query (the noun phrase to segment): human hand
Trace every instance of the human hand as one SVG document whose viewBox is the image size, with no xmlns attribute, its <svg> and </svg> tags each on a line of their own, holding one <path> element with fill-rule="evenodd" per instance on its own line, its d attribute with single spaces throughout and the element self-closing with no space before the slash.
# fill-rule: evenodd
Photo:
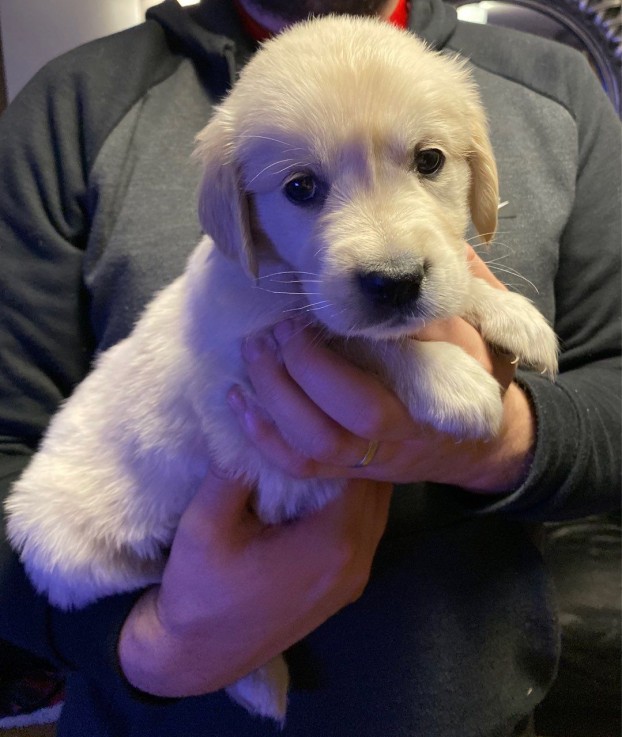
<svg viewBox="0 0 622 737">
<path fill-rule="evenodd" d="M 458 443 L 453 438 L 414 421 L 396 395 L 373 377 L 336 354 L 320 341 L 316 332 L 289 321 L 277 325 L 271 333 L 263 333 L 247 343 L 245 350 L 248 374 L 255 393 L 253 397 L 236 386 L 230 391 L 229 400 L 247 436 L 271 462 L 293 475 L 301 477 L 370 478 L 400 483 L 423 481 L 452 484 L 477 492 L 503 492 L 515 488 L 521 481 L 528 465 L 535 434 L 533 413 L 527 398 L 518 385 L 512 382 L 515 368 L 509 356 L 497 353 L 488 346 L 473 327 L 459 317 L 432 324 L 415 337 L 421 340 L 444 340 L 457 344 L 481 363 L 497 380 L 503 389 L 504 419 L 499 435 L 491 441 L 465 441 Z M 474 273 L 496 287 L 505 289 L 469 246 L 467 255 Z M 371 439 L 380 442 L 372 463 L 362 468 L 355 466 L 366 454 Z"/>
<path fill-rule="evenodd" d="M 244 483 L 224 478 L 211 469 L 180 521 L 161 583 L 141 596 L 125 623 L 117 646 L 121 667 L 129 681 L 138 688 L 154 695 L 176 697 L 204 694 L 233 683 L 294 644 L 343 607 L 360 596 L 368 580 L 373 556 L 386 524 L 391 486 L 364 480 L 351 481 L 343 494 L 315 514 L 280 526 L 266 526 L 254 514 L 249 503 L 252 491 Z"/>
</svg>

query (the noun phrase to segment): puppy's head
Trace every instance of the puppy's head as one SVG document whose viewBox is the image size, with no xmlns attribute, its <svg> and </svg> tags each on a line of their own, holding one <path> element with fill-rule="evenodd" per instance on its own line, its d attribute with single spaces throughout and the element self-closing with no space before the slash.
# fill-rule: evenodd
<svg viewBox="0 0 622 737">
<path fill-rule="evenodd" d="M 198 138 L 197 152 L 205 167 L 199 207 L 203 228 L 229 257 L 238 259 L 250 276 L 256 275 L 261 253 L 258 240 L 299 277 L 314 317 L 339 334 L 398 335 L 412 331 L 424 322 L 460 312 L 469 278 L 462 243 L 470 217 L 483 240 L 490 241 L 496 228 L 498 201 L 496 168 L 481 104 L 463 63 L 428 50 L 413 36 L 379 20 L 331 16 L 296 26 L 266 44 L 245 69 L 234 89 Z"/>
</svg>

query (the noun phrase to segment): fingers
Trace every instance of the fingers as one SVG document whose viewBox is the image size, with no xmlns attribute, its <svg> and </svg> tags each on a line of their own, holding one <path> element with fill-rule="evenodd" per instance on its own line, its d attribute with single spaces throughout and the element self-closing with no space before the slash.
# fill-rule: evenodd
<svg viewBox="0 0 622 737">
<path fill-rule="evenodd" d="M 306 413 L 302 410 L 293 424 L 301 429 L 300 433 L 293 431 L 285 423 L 284 427 L 288 434 L 287 440 L 271 416 L 258 405 L 255 399 L 236 386 L 228 394 L 229 403 L 236 414 L 247 437 L 266 459 L 295 478 L 337 478 L 343 476 L 348 465 L 348 456 L 354 457 L 358 445 L 367 442 L 359 438 L 352 436 L 351 444 L 354 450 L 344 448 L 342 457 L 331 447 L 324 437 L 322 442 L 311 442 L 304 431 Z M 275 403 L 275 414 L 281 417 L 281 423 L 288 413 L 281 413 Z M 316 419 L 317 412 L 315 406 L 308 411 L 311 418 Z M 326 417 L 326 427 L 332 429 L 334 424 L 330 418 Z M 345 431 L 341 430 L 339 435 L 350 436 Z M 321 422 L 314 423 L 319 427 Z"/>
<path fill-rule="evenodd" d="M 275 339 L 271 333 L 264 333 L 246 342 L 243 353 L 247 362 L 249 375 L 257 396 L 266 411 L 262 412 L 256 402 L 239 388 L 230 393 L 229 398 L 238 412 L 242 411 L 242 417 L 249 432 L 272 440 L 274 450 L 279 439 L 278 433 L 270 432 L 270 425 L 276 426 L 290 445 L 309 457 L 325 463 L 337 462 L 348 466 L 348 454 L 353 457 L 352 465 L 364 451 L 367 441 L 356 437 L 327 414 L 306 394 L 291 376 L 284 363 Z"/>
<path fill-rule="evenodd" d="M 374 460 L 375 467 L 390 455 L 386 441 L 407 436 L 412 430 L 413 421 L 400 401 L 374 377 L 362 371 L 317 341 L 314 331 L 299 329 L 296 323 L 276 326 L 275 334 L 265 333 L 248 340 L 243 351 L 247 366 L 248 375 L 254 390 L 253 396 L 238 385 L 229 392 L 228 399 L 249 438 L 269 460 L 296 477 L 314 477 L 373 476 L 361 467 L 353 471 L 353 467 L 365 457 L 371 439 L 384 441 Z"/>
<path fill-rule="evenodd" d="M 321 442 L 309 443 L 305 434 L 305 412 L 296 417 L 296 426 L 301 428 L 299 439 L 296 433 L 289 431 L 287 439 L 274 421 L 257 403 L 255 399 L 244 392 L 241 387 L 235 387 L 228 393 L 229 402 L 237 416 L 247 437 L 266 459 L 294 478 L 302 479 L 315 478 L 389 478 L 382 475 L 385 462 L 392 459 L 395 444 L 388 441 L 381 443 L 375 442 L 371 461 L 364 464 L 359 463 L 369 454 L 371 441 L 360 438 L 341 429 L 339 434 L 343 437 L 342 449 L 339 453 L 325 438 L 320 438 Z M 335 423 L 327 417 L 327 427 L 332 427 Z"/>
<path fill-rule="evenodd" d="M 400 400 L 376 378 L 335 353 L 323 343 L 316 340 L 311 332 L 300 330 L 294 321 L 285 321 L 275 326 L 274 332 L 285 367 L 288 373 L 297 384 L 303 388 L 310 400 L 338 424 L 357 436 L 368 439 L 382 438 L 393 441 L 407 436 L 412 420 Z"/>
</svg>

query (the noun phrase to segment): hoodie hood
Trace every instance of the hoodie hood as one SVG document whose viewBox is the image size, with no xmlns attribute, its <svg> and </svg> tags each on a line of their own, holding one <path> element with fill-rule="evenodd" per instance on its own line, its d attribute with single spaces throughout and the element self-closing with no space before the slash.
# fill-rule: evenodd
<svg viewBox="0 0 622 737">
<path fill-rule="evenodd" d="M 458 24 L 456 8 L 440 0 L 411 0 L 411 7 L 409 21 L 410 29 L 429 44 L 433 48 L 437 50 L 443 49 L 453 34 Z"/>
<path fill-rule="evenodd" d="M 204 0 L 197 6 L 183 7 L 175 0 L 165 0 L 147 11 L 147 19 L 158 23 L 163 29 L 172 50 L 191 58 L 211 88 L 217 87 L 216 91 L 221 95 L 236 77 L 236 68 L 240 69 L 256 47 L 256 43 L 245 34 L 231 0 Z M 455 9 L 440 0 L 412 0 L 408 27 L 431 46 L 438 50 L 444 47 L 456 28 L 457 18 Z"/>
</svg>

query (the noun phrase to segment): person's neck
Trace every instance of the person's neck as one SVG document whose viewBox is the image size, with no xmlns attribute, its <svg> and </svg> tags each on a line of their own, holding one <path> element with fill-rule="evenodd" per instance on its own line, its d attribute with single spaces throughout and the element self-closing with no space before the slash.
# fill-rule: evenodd
<svg viewBox="0 0 622 737">
<path fill-rule="evenodd" d="M 278 16 L 270 14 L 263 9 L 256 6 L 252 0 L 235 0 L 238 10 L 245 16 L 246 24 L 253 33 L 257 40 L 261 40 L 279 32 L 285 28 L 290 22 Z M 390 19 L 398 7 L 402 4 L 403 0 L 387 0 L 383 8 L 378 12 L 378 16 L 383 18 Z"/>
</svg>

